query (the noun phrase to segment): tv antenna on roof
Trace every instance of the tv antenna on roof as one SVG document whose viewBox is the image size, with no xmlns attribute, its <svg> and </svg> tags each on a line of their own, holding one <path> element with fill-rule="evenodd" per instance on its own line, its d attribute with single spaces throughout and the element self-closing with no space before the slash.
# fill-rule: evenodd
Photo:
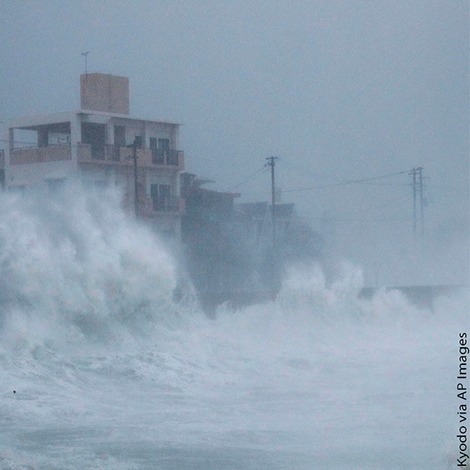
<svg viewBox="0 0 470 470">
<path fill-rule="evenodd" d="M 87 60 L 88 54 L 92 51 L 88 51 L 86 52 L 82 52 L 81 55 L 85 57 L 85 72 L 86 76 L 88 74 L 87 71 Z"/>
</svg>

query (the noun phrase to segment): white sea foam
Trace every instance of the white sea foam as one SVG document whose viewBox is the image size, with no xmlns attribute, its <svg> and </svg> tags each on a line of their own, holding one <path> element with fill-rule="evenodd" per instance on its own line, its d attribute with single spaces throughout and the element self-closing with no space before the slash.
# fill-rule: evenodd
<svg viewBox="0 0 470 470">
<path fill-rule="evenodd" d="M 445 468 L 457 445 L 455 396 L 458 332 L 468 327 L 468 291 L 436 300 L 432 310 L 413 307 L 400 292 L 379 291 L 370 301 L 357 297 L 363 283 L 360 268 L 345 264 L 337 280 L 327 283 L 319 266 L 292 269 L 276 301 L 232 311 L 222 305 L 215 320 L 207 319 L 192 302 L 175 304 L 171 298 L 176 279 L 174 262 L 162 243 L 146 228 L 125 218 L 119 207 L 119 196 L 111 191 L 99 198 L 72 185 L 47 204 L 36 195 L 19 198 L 2 194 L 2 220 L 0 224 L 0 298 L 1 302 L 0 359 L 0 467 L 7 469 L 308 469 Z"/>
</svg>

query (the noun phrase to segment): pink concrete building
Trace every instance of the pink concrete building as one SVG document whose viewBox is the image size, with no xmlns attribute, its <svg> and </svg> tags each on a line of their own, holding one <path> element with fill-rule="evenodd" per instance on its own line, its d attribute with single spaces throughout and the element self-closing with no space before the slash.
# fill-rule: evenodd
<svg viewBox="0 0 470 470">
<path fill-rule="evenodd" d="M 123 206 L 133 215 L 136 208 L 138 217 L 146 220 L 162 232 L 180 237 L 181 217 L 184 207 L 180 192 L 180 173 L 184 168 L 184 152 L 178 149 L 179 124 L 134 118 L 129 115 L 129 78 L 95 73 L 80 76 L 81 94 L 81 109 L 74 112 L 52 114 L 41 116 L 30 116 L 12 121 L 8 124 L 5 138 L 8 142 L 5 151 L 0 153 L 0 181 L 6 189 L 22 191 L 32 186 L 45 186 L 55 191 L 70 176 L 79 175 L 82 180 L 97 187 L 117 185 L 123 190 Z M 138 163 L 134 168 L 134 155 Z"/>
</svg>

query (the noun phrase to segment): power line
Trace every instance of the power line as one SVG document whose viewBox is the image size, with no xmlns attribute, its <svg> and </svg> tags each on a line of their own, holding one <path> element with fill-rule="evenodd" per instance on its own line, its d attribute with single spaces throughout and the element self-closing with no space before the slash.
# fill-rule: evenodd
<svg viewBox="0 0 470 470">
<path fill-rule="evenodd" d="M 227 189 L 227 192 L 229 192 L 237 188 L 246 182 L 250 180 L 260 173 L 261 172 L 266 170 L 266 166 L 264 166 L 260 168 L 252 174 L 237 184 Z"/>
<path fill-rule="evenodd" d="M 336 177 L 331 175 L 327 175 L 310 171 L 304 167 L 299 167 L 299 169 L 296 169 L 288 165 L 284 165 L 288 170 L 305 175 L 306 173 L 315 177 L 318 178 L 328 179 L 337 181 L 340 183 L 348 183 L 349 180 L 346 180 L 343 178 Z M 407 186 L 407 183 L 392 183 L 382 182 L 364 181 L 363 184 L 367 184 L 373 186 L 385 186 L 394 187 Z"/>
<path fill-rule="evenodd" d="M 288 170 L 295 171 L 293 172 L 304 174 L 302 175 L 308 174 L 316 178 L 330 179 L 332 180 L 339 181 L 343 181 L 342 179 L 336 176 L 323 174 L 321 173 L 313 172 L 309 169 L 303 166 L 298 166 L 298 168 L 295 168 L 289 165 L 285 165 L 283 162 L 283 167 L 285 166 Z"/>
<path fill-rule="evenodd" d="M 339 186 L 362 183 L 366 182 L 398 175 L 405 174 L 405 171 L 399 172 L 372 177 L 354 180 L 349 180 L 341 182 L 324 185 L 299 188 L 283 190 L 283 192 L 294 192 L 307 191 L 316 189 L 320 189 Z"/>
<path fill-rule="evenodd" d="M 359 179 L 353 180 L 347 180 L 329 184 L 308 187 L 296 188 L 289 189 L 283 190 L 283 193 L 290 192 L 296 192 L 307 191 L 311 190 L 328 188 L 332 187 L 343 186 L 353 184 L 367 183 L 371 181 L 399 175 L 406 174 L 406 171 L 401 171 L 399 172 L 391 173 L 377 176 Z M 249 194 L 259 194 L 259 192 L 254 193 Z M 407 187 L 407 184 L 402 185 Z M 401 184 L 396 186 L 402 186 Z"/>
</svg>

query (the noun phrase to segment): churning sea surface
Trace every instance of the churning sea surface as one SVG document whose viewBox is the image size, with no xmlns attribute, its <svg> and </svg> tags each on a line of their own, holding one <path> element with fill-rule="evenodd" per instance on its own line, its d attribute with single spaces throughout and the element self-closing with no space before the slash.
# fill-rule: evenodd
<svg viewBox="0 0 470 470">
<path fill-rule="evenodd" d="M 357 298 L 363 281 L 360 269 L 345 263 L 335 280 L 327 282 L 319 266 L 292 268 L 276 300 L 235 311 L 220 306 L 215 320 L 207 318 L 190 296 L 175 304 L 172 297 L 178 267 L 164 246 L 145 228 L 126 219 L 119 207 L 119 196 L 111 192 L 98 197 L 71 187 L 45 205 L 43 197 L 2 196 L 2 219 L 0 223 L 0 469 L 204 469 L 289 469 L 432 469 L 455 468 L 458 451 L 457 387 L 459 332 L 470 332 L 468 316 L 468 291 L 436 299 L 431 309 L 421 309 L 409 304 L 400 292 L 378 291 L 371 300 Z"/>
</svg>

